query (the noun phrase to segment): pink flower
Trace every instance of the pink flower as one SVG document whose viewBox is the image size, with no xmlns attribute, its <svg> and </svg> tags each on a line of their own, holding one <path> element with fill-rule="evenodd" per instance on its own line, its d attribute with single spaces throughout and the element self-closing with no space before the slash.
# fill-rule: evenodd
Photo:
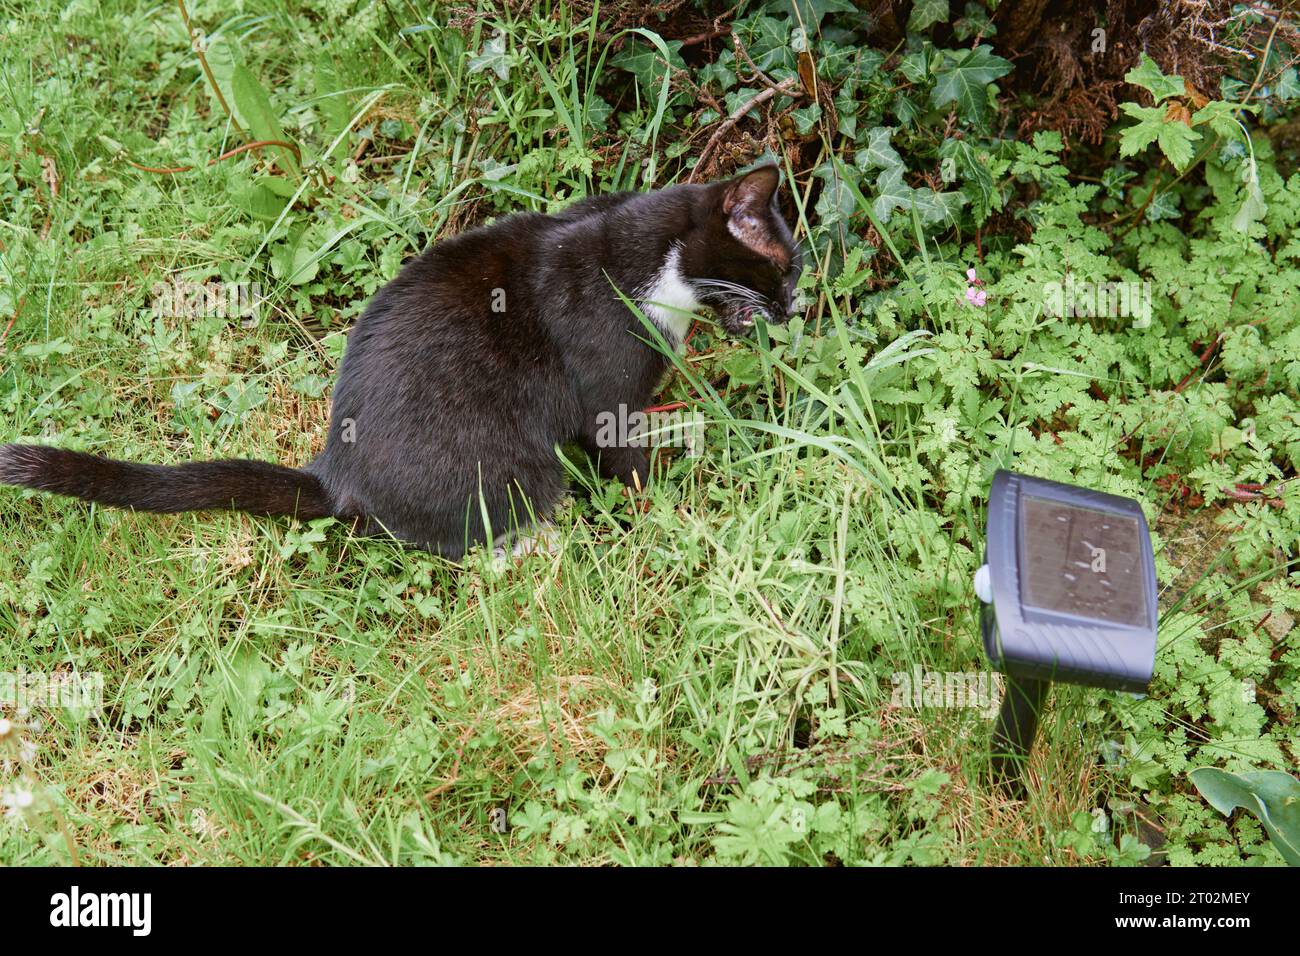
<svg viewBox="0 0 1300 956">
<path fill-rule="evenodd" d="M 969 283 L 978 283 L 977 277 L 976 270 L 973 268 L 968 268 L 966 275 Z"/>
<path fill-rule="evenodd" d="M 984 290 L 977 289 L 972 286 L 967 289 L 965 297 L 967 302 L 982 309 L 985 305 L 987 296 Z"/>
</svg>

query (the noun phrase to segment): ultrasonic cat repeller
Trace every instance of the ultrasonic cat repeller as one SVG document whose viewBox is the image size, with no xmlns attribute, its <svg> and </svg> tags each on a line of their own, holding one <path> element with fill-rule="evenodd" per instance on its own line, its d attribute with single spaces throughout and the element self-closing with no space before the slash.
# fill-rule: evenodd
<svg viewBox="0 0 1300 956">
<path fill-rule="evenodd" d="M 992 666 L 1006 674 L 1006 692 L 993 737 L 993 773 L 1000 783 L 1018 782 L 1020 769 L 1032 746 L 1039 714 L 1052 681 L 1137 692 L 1145 692 L 1152 673 L 1157 635 L 1157 593 L 1152 545 L 1145 517 L 1137 501 L 1079 487 L 999 470 L 994 475 L 988 500 L 985 563 L 975 574 L 974 589 L 981 602 L 982 641 Z"/>
</svg>

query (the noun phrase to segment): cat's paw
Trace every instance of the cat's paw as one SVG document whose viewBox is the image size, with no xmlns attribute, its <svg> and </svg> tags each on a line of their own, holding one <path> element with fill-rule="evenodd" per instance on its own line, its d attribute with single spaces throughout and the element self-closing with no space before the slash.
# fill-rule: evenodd
<svg viewBox="0 0 1300 956">
<path fill-rule="evenodd" d="M 492 563 L 494 571 L 503 572 L 512 564 L 519 564 L 523 558 L 536 555 L 545 556 L 559 554 L 563 548 L 563 541 L 559 529 L 550 523 L 533 528 L 514 537 L 509 542 L 499 538 L 493 549 Z"/>
</svg>

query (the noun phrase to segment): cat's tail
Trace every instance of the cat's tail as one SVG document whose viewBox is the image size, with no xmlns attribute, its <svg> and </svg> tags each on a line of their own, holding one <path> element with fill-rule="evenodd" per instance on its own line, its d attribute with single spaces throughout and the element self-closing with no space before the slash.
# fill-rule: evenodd
<svg viewBox="0 0 1300 956">
<path fill-rule="evenodd" d="M 105 505 L 159 513 L 228 509 L 264 515 L 294 515 L 305 520 L 334 515 L 333 503 L 318 478 L 305 471 L 254 460 L 229 460 L 188 463 L 170 466 L 128 463 L 89 454 L 36 445 L 0 444 L 0 482 L 73 497 Z"/>
</svg>

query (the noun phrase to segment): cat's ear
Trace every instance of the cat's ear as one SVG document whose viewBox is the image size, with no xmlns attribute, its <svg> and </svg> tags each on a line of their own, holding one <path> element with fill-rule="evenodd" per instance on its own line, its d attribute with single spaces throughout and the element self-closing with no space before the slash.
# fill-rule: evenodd
<svg viewBox="0 0 1300 956">
<path fill-rule="evenodd" d="M 770 259 L 783 269 L 790 264 L 790 255 L 782 236 L 773 229 L 771 205 L 781 177 L 776 165 L 767 165 L 735 178 L 724 185 L 722 208 L 728 231 L 751 251 Z"/>
</svg>

